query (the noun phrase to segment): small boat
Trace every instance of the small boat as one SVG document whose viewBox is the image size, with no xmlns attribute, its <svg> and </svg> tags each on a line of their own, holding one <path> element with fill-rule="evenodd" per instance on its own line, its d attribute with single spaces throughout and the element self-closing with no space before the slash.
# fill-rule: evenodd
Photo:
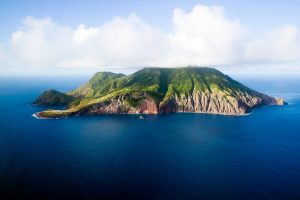
<svg viewBox="0 0 300 200">
<path fill-rule="evenodd" d="M 141 114 L 139 118 L 140 119 L 144 119 L 144 118 Z"/>
</svg>

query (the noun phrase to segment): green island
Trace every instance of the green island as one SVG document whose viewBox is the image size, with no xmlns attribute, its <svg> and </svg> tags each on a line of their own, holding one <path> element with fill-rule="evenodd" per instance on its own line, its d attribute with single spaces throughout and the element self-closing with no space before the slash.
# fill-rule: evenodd
<svg viewBox="0 0 300 200">
<path fill-rule="evenodd" d="M 164 68 L 158 68 L 152 67 L 142 69 L 128 76 L 121 74 L 109 72 L 98 72 L 85 84 L 73 90 L 66 93 L 59 92 L 55 90 L 49 90 L 41 94 L 33 103 L 34 105 L 49 106 L 65 106 L 65 109 L 59 110 L 50 109 L 34 114 L 39 118 L 57 118 L 82 115 L 111 114 L 161 114 L 179 112 L 184 112 L 207 113 L 229 115 L 244 115 L 251 112 L 256 107 L 267 105 L 285 105 L 283 98 L 274 98 L 251 89 L 236 81 L 214 68 L 200 67 Z"/>
</svg>

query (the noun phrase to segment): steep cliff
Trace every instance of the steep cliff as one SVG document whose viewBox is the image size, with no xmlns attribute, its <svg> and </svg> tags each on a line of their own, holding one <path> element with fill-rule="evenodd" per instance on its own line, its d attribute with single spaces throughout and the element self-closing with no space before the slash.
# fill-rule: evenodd
<svg viewBox="0 0 300 200">
<path fill-rule="evenodd" d="M 231 115 L 242 115 L 250 112 L 256 107 L 264 105 L 284 105 L 283 99 L 271 97 L 253 90 L 230 78 L 214 68 L 186 67 L 184 68 L 145 68 L 129 76 L 107 72 L 102 72 L 96 73 L 88 83 L 78 88 L 67 93 L 66 96 L 74 98 L 68 104 L 68 109 L 64 110 L 49 110 L 37 113 L 38 117 L 51 118 L 62 117 L 74 115 L 105 114 L 154 114 L 180 112 L 190 112 L 209 113 Z M 43 94 L 38 98 L 43 99 Z"/>
</svg>

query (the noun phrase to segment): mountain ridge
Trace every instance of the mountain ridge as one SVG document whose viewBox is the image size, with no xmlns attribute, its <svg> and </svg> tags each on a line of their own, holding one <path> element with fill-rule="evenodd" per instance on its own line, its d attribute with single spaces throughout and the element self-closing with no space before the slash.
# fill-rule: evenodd
<svg viewBox="0 0 300 200">
<path fill-rule="evenodd" d="M 285 102 L 280 98 L 274 98 L 251 89 L 236 81 L 214 68 L 202 67 L 166 68 L 161 68 L 147 67 L 127 76 L 123 74 L 108 72 L 98 72 L 85 84 L 76 89 L 59 95 L 66 95 L 74 99 L 70 102 L 66 102 L 67 109 L 63 110 L 48 110 L 36 113 L 36 116 L 43 118 L 53 118 L 77 115 L 104 114 L 158 114 L 178 112 L 194 112 L 233 115 L 243 115 L 248 113 L 256 107 L 266 105 L 283 105 Z M 42 94 L 38 99 L 45 99 Z"/>
</svg>

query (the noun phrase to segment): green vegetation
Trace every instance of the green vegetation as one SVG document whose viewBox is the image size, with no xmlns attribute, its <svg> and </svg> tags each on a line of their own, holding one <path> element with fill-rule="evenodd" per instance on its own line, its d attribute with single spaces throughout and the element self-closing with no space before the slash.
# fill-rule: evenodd
<svg viewBox="0 0 300 200">
<path fill-rule="evenodd" d="M 142 98 L 138 98 L 128 97 L 130 98 L 126 99 L 127 103 L 131 106 L 134 107 L 138 107 L 140 104 L 142 100 Z"/>
<path fill-rule="evenodd" d="M 67 105 L 74 101 L 75 99 L 73 96 L 67 95 L 63 93 L 59 92 L 55 90 L 50 90 L 46 91 L 37 98 L 33 103 L 33 104 L 37 105 L 54 106 L 62 106 Z"/>
<path fill-rule="evenodd" d="M 121 94 L 134 92 L 135 91 L 141 91 L 155 93 L 155 96 L 166 96 L 166 94 L 178 93 L 179 94 L 191 93 L 194 91 L 201 91 L 224 90 L 228 91 L 239 88 L 245 90 L 251 90 L 218 71 L 212 68 L 205 68 L 187 67 L 185 68 L 145 68 L 131 75 L 127 76 L 120 74 L 116 74 L 108 72 L 104 72 L 96 73 L 88 83 L 68 93 L 68 94 L 82 98 L 94 98 L 101 97 L 114 92 L 117 92 Z"/>
<path fill-rule="evenodd" d="M 82 86 L 75 90 L 69 92 L 68 94 L 74 96 L 84 98 L 93 97 L 97 97 L 107 93 L 113 90 L 117 87 L 118 87 L 118 82 L 120 82 L 120 80 L 118 81 L 114 81 L 116 80 L 126 76 L 122 74 L 117 74 L 109 72 L 99 72 L 94 75 L 88 83 Z"/>
<path fill-rule="evenodd" d="M 120 97 L 127 102 L 128 105 L 132 107 L 138 107 L 144 98 L 151 97 L 158 104 L 166 101 L 174 95 L 181 96 L 191 94 L 195 91 L 209 93 L 221 93 L 226 97 L 239 97 L 244 94 L 250 94 L 257 97 L 260 94 L 246 87 L 238 82 L 233 80 L 216 69 L 211 68 L 189 67 L 184 68 L 145 68 L 134 73 L 128 76 L 109 72 L 101 72 L 97 73 L 91 78 L 89 82 L 80 87 L 65 94 L 52 90 L 43 93 L 35 102 L 36 104 L 43 105 L 68 105 L 70 109 L 62 111 L 56 111 L 52 110 L 43 112 L 43 115 L 52 116 L 52 117 L 70 115 L 81 111 L 89 106 L 99 103 L 109 104 L 111 99 Z"/>
</svg>

